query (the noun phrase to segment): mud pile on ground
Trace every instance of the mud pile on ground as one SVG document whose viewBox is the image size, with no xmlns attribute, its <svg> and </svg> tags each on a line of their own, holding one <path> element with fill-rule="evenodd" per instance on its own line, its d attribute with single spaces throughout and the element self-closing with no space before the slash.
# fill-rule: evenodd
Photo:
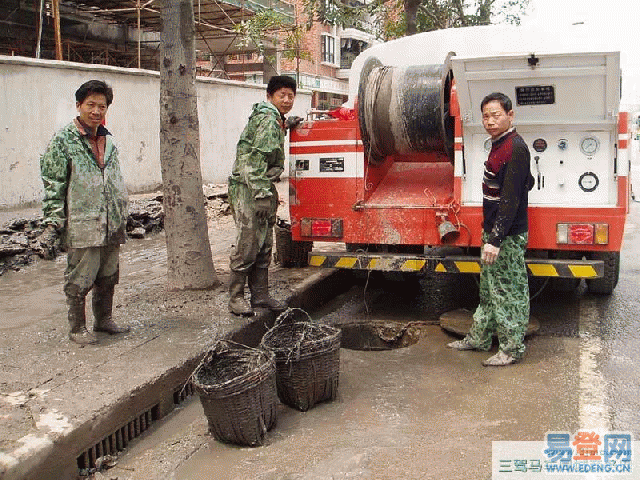
<svg viewBox="0 0 640 480">
<path fill-rule="evenodd" d="M 42 232 L 42 215 L 21 216 L 17 211 L 14 218 L 0 226 L 0 275 L 9 270 L 17 270 L 26 265 L 30 264 L 39 258 L 43 258 L 45 252 L 38 241 L 38 237 Z M 129 211 L 126 230 L 129 238 L 143 238 L 148 235 L 155 234 L 164 229 L 164 221 L 163 198 L 162 191 L 148 194 L 138 195 L 131 195 L 129 202 Z M 205 199 L 205 211 L 210 220 L 230 214 L 226 184 L 212 184 L 202 186 Z"/>
<path fill-rule="evenodd" d="M 164 229 L 164 221 L 163 198 L 162 194 L 158 194 L 150 198 L 132 198 L 129 202 L 129 214 L 127 220 L 127 235 L 131 238 L 143 238 L 148 234 L 158 233 Z"/>
<path fill-rule="evenodd" d="M 41 258 L 44 254 L 37 240 L 38 235 L 42 232 L 41 221 L 42 217 L 32 217 L 30 218 L 16 218 L 0 226 L 0 275 L 4 273 L 7 269 L 19 270 L 22 266 L 30 264 L 37 258 Z"/>
<path fill-rule="evenodd" d="M 229 215 L 231 214 L 230 206 L 228 200 L 228 190 L 226 184 L 210 184 L 203 186 L 203 191 L 205 198 L 205 209 L 209 219 Z"/>
</svg>

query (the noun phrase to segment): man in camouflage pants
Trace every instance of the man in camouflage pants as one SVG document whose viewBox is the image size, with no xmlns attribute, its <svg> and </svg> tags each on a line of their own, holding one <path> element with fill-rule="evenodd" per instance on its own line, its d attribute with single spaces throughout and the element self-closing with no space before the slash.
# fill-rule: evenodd
<svg viewBox="0 0 640 480">
<path fill-rule="evenodd" d="M 229 181 L 229 199 L 237 230 L 237 240 L 230 257 L 231 278 L 229 288 L 229 310 L 236 315 L 253 315 L 253 308 L 264 307 L 280 313 L 287 306 L 272 298 L 268 291 L 268 270 L 271 260 L 273 241 L 273 232 L 278 204 L 278 194 L 274 184 L 284 170 L 284 138 L 286 127 L 284 115 L 292 109 L 296 92 L 296 81 L 289 76 L 273 76 L 267 85 L 267 100 L 254 105 L 247 124 L 239 139 L 236 158 Z M 251 294 L 251 305 L 244 299 L 244 286 L 247 278 Z"/>
<path fill-rule="evenodd" d="M 129 328 L 118 327 L 112 319 L 113 291 L 119 279 L 119 245 L 124 243 L 127 214 L 127 193 L 119 166 L 118 151 L 103 123 L 107 110 L 113 99 L 112 89 L 103 81 L 91 80 L 80 86 L 75 95 L 78 116 L 54 136 L 41 159 L 41 174 L 44 185 L 43 211 L 45 228 L 39 239 L 44 251 L 55 257 L 55 246 L 61 241 L 68 249 L 64 288 L 68 307 L 69 338 L 77 344 L 94 344 L 98 341 L 95 333 L 87 331 L 85 315 L 85 297 L 93 287 L 92 308 L 95 320 L 93 331 L 114 334 L 129 332 Z"/>
<path fill-rule="evenodd" d="M 465 339 L 449 343 L 449 347 L 460 350 L 474 349 L 487 351 L 491 348 L 493 332 L 497 333 L 499 344 L 499 352 L 482 363 L 486 366 L 503 366 L 516 362 L 524 356 L 525 347 L 523 342 L 529 319 L 529 296 L 527 272 L 524 257 L 528 239 L 528 192 L 533 186 L 533 178 L 530 172 L 530 154 L 526 144 L 513 127 L 514 114 L 511 101 L 507 96 L 501 93 L 494 93 L 485 97 L 481 103 L 483 126 L 492 138 L 492 147 L 485 165 L 483 184 L 483 228 L 481 258 L 483 264 L 480 277 L 480 303 L 473 316 L 473 324 Z"/>
</svg>

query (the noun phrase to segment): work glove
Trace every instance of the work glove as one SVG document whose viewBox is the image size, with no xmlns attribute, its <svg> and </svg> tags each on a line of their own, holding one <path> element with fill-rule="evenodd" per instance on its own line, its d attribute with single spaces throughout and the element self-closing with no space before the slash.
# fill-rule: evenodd
<svg viewBox="0 0 640 480">
<path fill-rule="evenodd" d="M 60 250 L 60 235 L 54 224 L 48 224 L 43 231 L 37 238 L 37 248 L 44 259 L 49 260 L 55 259 Z"/>
<path fill-rule="evenodd" d="M 280 176 L 283 172 L 284 168 L 277 166 L 268 169 L 266 173 L 267 178 L 272 182 L 276 183 L 280 181 Z"/>
<path fill-rule="evenodd" d="M 259 198 L 255 200 L 256 217 L 259 219 L 268 219 L 271 209 L 271 197 L 265 197 L 263 198 Z"/>
<path fill-rule="evenodd" d="M 286 119 L 285 124 L 286 128 L 290 130 L 294 129 L 304 120 L 302 117 L 296 116 L 290 116 Z"/>
</svg>

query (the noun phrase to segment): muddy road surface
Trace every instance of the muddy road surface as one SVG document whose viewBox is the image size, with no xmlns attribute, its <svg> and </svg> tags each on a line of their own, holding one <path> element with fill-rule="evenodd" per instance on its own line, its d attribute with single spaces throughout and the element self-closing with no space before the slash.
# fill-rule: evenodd
<svg viewBox="0 0 640 480">
<path fill-rule="evenodd" d="M 356 323 L 409 324 L 411 328 L 401 348 L 373 351 L 341 348 L 339 397 L 333 402 L 321 404 L 304 413 L 279 405 L 277 426 L 268 433 L 265 445 L 254 449 L 222 444 L 207 435 L 207 422 L 197 397 L 192 397 L 124 455 L 115 470 L 119 479 L 244 479 L 285 480 L 346 479 L 492 479 L 492 441 L 544 441 L 546 432 L 611 431 L 630 432 L 636 440 L 640 437 L 640 297 L 640 271 L 637 204 L 633 205 L 626 230 L 619 285 L 611 296 L 599 296 L 588 293 L 583 283 L 573 292 L 542 291 L 532 300 L 531 313 L 540 322 L 539 332 L 527 338 L 527 352 L 523 361 L 507 368 L 484 368 L 480 362 L 495 352 L 457 352 L 444 347 L 455 337 L 441 328 L 437 321 L 441 311 L 474 306 L 474 288 L 467 281 L 450 283 L 365 277 L 355 280 L 352 288 L 318 312 L 311 312 L 313 319 L 333 323 Z M 640 478 L 616 474 L 615 479 Z"/>
</svg>

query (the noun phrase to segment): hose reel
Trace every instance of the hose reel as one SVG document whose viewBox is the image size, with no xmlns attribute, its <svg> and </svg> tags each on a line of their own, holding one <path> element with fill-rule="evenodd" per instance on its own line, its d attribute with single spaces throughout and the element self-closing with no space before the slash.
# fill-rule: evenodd
<svg viewBox="0 0 640 480">
<path fill-rule="evenodd" d="M 450 54 L 442 65 L 423 65 L 395 67 L 385 66 L 375 57 L 368 58 L 361 71 L 358 93 L 358 105 L 359 123 L 366 154 L 370 163 L 380 165 L 388 155 L 428 152 L 442 152 L 453 162 L 453 118 L 449 113 L 449 102 L 453 76 L 450 64 Z"/>
</svg>

